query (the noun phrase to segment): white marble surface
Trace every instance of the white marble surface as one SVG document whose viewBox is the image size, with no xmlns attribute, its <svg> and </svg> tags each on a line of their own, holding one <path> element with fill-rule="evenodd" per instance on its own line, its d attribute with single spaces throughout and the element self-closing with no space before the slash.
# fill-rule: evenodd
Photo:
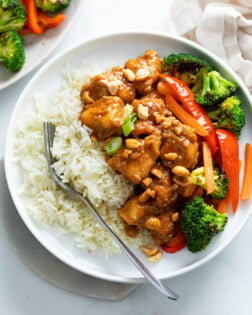
<svg viewBox="0 0 252 315">
<path fill-rule="evenodd" d="M 166 281 L 167 285 L 175 290 L 182 298 L 176 302 L 168 301 L 149 285 L 142 285 L 123 301 L 115 302 L 96 300 L 73 294 L 50 284 L 33 273 L 21 260 L 13 247 L 7 246 L 7 242 L 0 239 L 0 314 L 7 315 L 41 315 L 93 314 L 97 315 L 130 314 L 130 313 L 151 315 L 156 314 L 193 315 L 197 314 L 208 315 L 217 314 L 240 315 L 252 315 L 252 253 L 251 249 L 252 231 L 252 220 L 251 218 L 236 239 L 217 257 L 205 266 L 188 274 Z M 166 22 L 168 8 L 171 1 L 165 0 L 86 0 L 76 21 L 63 42 L 51 56 L 77 42 L 90 37 L 117 30 L 163 30 Z M 0 157 L 3 156 L 5 138 L 8 122 L 13 108 L 22 90 L 37 70 L 34 70 L 31 74 L 12 86 L 0 92 Z M 15 227 L 10 225 L 10 229 Z"/>
</svg>

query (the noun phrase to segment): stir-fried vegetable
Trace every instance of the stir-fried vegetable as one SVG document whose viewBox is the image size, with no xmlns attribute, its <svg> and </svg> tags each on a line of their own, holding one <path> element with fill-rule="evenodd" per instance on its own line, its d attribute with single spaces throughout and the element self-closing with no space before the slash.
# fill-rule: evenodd
<svg viewBox="0 0 252 315">
<path fill-rule="evenodd" d="M 193 252 L 198 252 L 206 248 L 213 236 L 220 232 L 224 230 L 225 225 L 228 219 L 226 215 L 220 213 L 215 210 L 214 207 L 209 205 L 204 202 L 203 198 L 199 197 L 195 197 L 192 201 L 187 203 L 183 212 L 182 213 L 181 224 L 182 230 L 185 235 L 186 239 L 186 244 L 189 250 Z"/>
<path fill-rule="evenodd" d="M 228 207 L 230 202 L 230 198 L 228 193 L 225 198 L 221 200 L 217 207 L 217 211 L 222 214 L 226 214 L 227 212 Z"/>
<path fill-rule="evenodd" d="M 136 122 L 137 118 L 137 117 L 136 113 L 134 113 L 130 114 L 124 121 L 123 123 L 122 130 L 125 137 L 126 135 L 126 137 L 130 135 L 130 134 L 134 129 L 134 123 Z"/>
<path fill-rule="evenodd" d="M 231 96 L 225 100 L 219 105 L 215 107 L 207 109 L 207 113 L 208 115 L 211 120 L 216 128 L 225 129 L 227 129 L 234 133 L 238 139 L 239 139 L 241 131 L 245 124 L 245 114 L 243 111 L 241 104 L 241 100 L 236 96 Z"/>
<path fill-rule="evenodd" d="M 168 73 L 168 74 L 181 80 L 191 87 L 201 81 L 203 73 L 206 73 L 213 70 L 213 67 L 208 64 L 205 60 L 197 56 L 185 53 L 181 53 L 177 54 L 172 54 L 164 58 L 162 66 L 163 70 Z"/>
<path fill-rule="evenodd" d="M 229 181 L 229 193 L 233 211 L 234 213 L 237 209 L 239 200 L 239 147 L 238 142 L 234 134 L 228 130 L 220 129 L 216 130 L 220 144 L 223 166 L 227 177 Z"/>
<path fill-rule="evenodd" d="M 193 92 L 195 93 L 195 97 L 197 102 L 204 106 L 212 106 L 216 104 L 218 104 L 224 100 L 228 97 L 234 94 L 237 88 L 236 84 L 222 77 L 219 72 L 215 71 L 212 71 L 208 73 L 203 75 L 203 81 L 202 86 L 198 91 L 194 88 L 192 88 Z"/>
<path fill-rule="evenodd" d="M 123 141 L 121 137 L 116 137 L 112 138 L 107 144 L 106 147 L 106 153 L 111 156 L 115 155 L 118 152 L 123 148 Z"/>
<path fill-rule="evenodd" d="M 169 85 L 170 89 L 166 90 L 164 86 L 160 85 L 158 87 L 160 93 L 168 94 L 170 90 L 172 90 L 172 94 L 195 119 L 208 131 L 208 135 L 204 137 L 210 147 L 213 156 L 218 163 L 221 164 L 220 153 L 219 145 L 214 126 L 204 109 L 195 101 L 193 92 L 189 88 L 185 83 L 177 79 L 170 76 L 164 75 L 160 75 L 163 80 Z"/>
<path fill-rule="evenodd" d="M 211 194 L 214 192 L 215 188 L 215 182 L 213 169 L 213 165 L 211 152 L 207 143 L 206 142 L 202 142 L 203 160 L 204 165 L 204 169 L 206 184 L 206 188 L 207 194 Z"/>
<path fill-rule="evenodd" d="M 244 174 L 242 186 L 241 197 L 242 200 L 246 200 L 250 198 L 252 191 L 252 182 L 251 178 L 252 172 L 252 144 L 247 143 L 245 147 L 245 161 Z"/>
<path fill-rule="evenodd" d="M 174 253 L 182 249 L 186 246 L 186 240 L 185 235 L 181 232 L 183 231 L 179 231 L 177 235 L 174 238 L 167 242 L 161 245 L 161 247 L 165 252 L 170 253 Z"/>
<path fill-rule="evenodd" d="M 226 197 L 228 189 L 228 185 L 229 183 L 225 173 L 221 173 L 219 169 L 213 169 L 213 173 L 215 185 L 214 191 L 211 194 L 212 197 L 218 199 L 222 199 Z M 206 180 L 205 171 L 204 167 L 198 167 L 191 172 L 190 177 L 191 182 L 196 185 L 203 188 L 205 191 L 206 189 Z"/>
</svg>

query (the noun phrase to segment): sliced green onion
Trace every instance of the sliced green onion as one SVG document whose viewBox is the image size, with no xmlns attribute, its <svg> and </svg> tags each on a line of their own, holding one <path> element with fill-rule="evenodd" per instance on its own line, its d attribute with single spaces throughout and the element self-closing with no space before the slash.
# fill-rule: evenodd
<svg viewBox="0 0 252 315">
<path fill-rule="evenodd" d="M 121 137 L 116 137 L 112 138 L 107 144 L 106 147 L 106 153 L 111 156 L 115 155 L 118 152 L 123 148 L 123 141 Z"/>
<path fill-rule="evenodd" d="M 137 117 L 136 113 L 133 113 L 129 115 L 124 121 L 122 127 L 122 129 L 124 136 L 128 136 L 134 129 L 134 123 L 136 122 L 137 118 Z"/>
</svg>

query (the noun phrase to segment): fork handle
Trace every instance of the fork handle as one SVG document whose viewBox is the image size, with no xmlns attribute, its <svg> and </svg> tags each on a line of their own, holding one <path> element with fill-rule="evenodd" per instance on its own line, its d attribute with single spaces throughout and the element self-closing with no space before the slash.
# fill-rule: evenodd
<svg viewBox="0 0 252 315">
<path fill-rule="evenodd" d="M 129 248 L 113 231 L 107 224 L 96 210 L 89 201 L 80 194 L 76 192 L 76 194 L 88 207 L 92 213 L 101 225 L 104 227 L 117 243 L 125 254 L 126 254 L 131 261 L 144 276 L 151 284 L 163 294 L 167 297 L 172 300 L 176 300 L 180 297 L 178 295 L 164 285 L 162 283 L 159 279 L 155 277 L 151 271 L 141 262 L 138 258 Z"/>
</svg>

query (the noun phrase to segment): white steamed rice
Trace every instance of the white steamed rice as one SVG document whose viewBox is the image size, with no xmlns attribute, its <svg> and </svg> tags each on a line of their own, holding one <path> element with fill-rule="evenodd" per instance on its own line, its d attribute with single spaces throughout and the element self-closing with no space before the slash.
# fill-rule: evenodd
<svg viewBox="0 0 252 315">
<path fill-rule="evenodd" d="M 53 228 L 62 233 L 73 233 L 76 246 L 85 248 L 89 250 L 94 250 L 98 247 L 102 248 L 107 256 L 119 252 L 119 248 L 104 229 L 100 225 L 81 201 L 72 200 L 53 183 L 48 172 L 44 151 L 42 125 L 45 120 L 53 122 L 57 127 L 52 152 L 58 161 L 54 166 L 56 171 L 65 182 L 73 184 L 77 190 L 87 196 L 112 229 L 129 245 L 137 246 L 149 242 L 149 236 L 145 233 L 141 233 L 135 238 L 130 238 L 125 235 L 122 223 L 118 216 L 117 209 L 124 204 L 133 188 L 131 184 L 124 179 L 122 175 L 115 174 L 105 161 L 101 143 L 92 142 L 89 137 L 91 130 L 81 124 L 78 119 L 82 106 L 79 96 L 81 86 L 88 73 L 93 76 L 87 66 L 81 68 L 65 70 L 61 88 L 47 97 L 38 94 L 34 96 L 34 110 L 26 114 L 25 118 L 17 123 L 17 133 L 15 151 L 17 162 L 21 166 L 24 177 L 24 184 L 22 192 L 27 197 L 27 210 L 30 216 L 37 221 L 42 222 L 45 228 Z"/>
</svg>

